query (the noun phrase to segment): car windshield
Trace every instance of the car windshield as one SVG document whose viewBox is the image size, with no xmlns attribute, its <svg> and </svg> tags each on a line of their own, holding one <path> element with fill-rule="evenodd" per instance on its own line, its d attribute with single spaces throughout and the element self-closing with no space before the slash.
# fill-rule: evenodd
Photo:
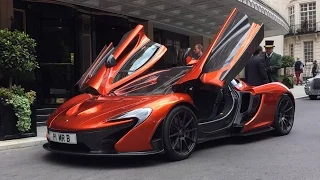
<svg viewBox="0 0 320 180">
<path fill-rule="evenodd" d="M 152 59 L 152 58 L 156 53 L 160 47 L 161 45 L 157 43 L 153 42 L 149 42 L 135 53 L 132 57 L 129 58 L 126 63 L 120 70 L 114 79 L 113 82 L 116 82 L 133 73 L 142 67 Z"/>
<path fill-rule="evenodd" d="M 172 85 L 180 79 L 187 72 L 192 68 L 190 67 L 185 66 L 181 67 L 175 67 L 170 69 L 162 70 L 146 75 L 128 84 L 113 92 L 114 95 L 119 96 L 129 96 L 150 95 L 163 95 L 172 93 Z"/>
</svg>

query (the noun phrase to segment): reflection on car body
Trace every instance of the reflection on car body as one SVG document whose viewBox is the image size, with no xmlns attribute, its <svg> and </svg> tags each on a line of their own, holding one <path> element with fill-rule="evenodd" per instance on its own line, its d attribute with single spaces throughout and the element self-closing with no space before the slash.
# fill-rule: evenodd
<svg viewBox="0 0 320 180">
<path fill-rule="evenodd" d="M 47 138 L 48 142 L 43 147 L 50 152 L 79 155 L 108 156 L 146 155 L 164 153 L 172 160 L 180 160 L 188 158 L 199 143 L 219 138 L 233 136 L 245 136 L 272 130 L 281 136 L 289 133 L 293 127 L 295 108 L 295 102 L 292 94 L 288 88 L 282 84 L 276 82 L 254 87 L 249 86 L 235 78 L 245 66 L 252 54 L 251 50 L 258 46 L 264 37 L 264 26 L 254 23 L 250 25 L 248 17 L 234 8 L 229 16 L 207 49 L 198 61 L 190 66 L 183 66 L 149 72 L 165 54 L 167 50 L 165 46 L 153 42 L 146 36 L 142 25 L 138 25 L 135 29 L 126 34 L 117 47 L 113 47 L 112 43 L 104 48 L 95 61 L 84 74 L 78 83 L 80 90 L 88 88 L 94 89 L 96 93 L 84 93 L 74 97 L 63 104 L 50 116 L 47 122 L 48 132 Z M 70 141 L 60 138 L 52 138 L 57 137 L 70 137 Z M 156 47 L 147 52 L 145 47 L 152 47 Z"/>
</svg>

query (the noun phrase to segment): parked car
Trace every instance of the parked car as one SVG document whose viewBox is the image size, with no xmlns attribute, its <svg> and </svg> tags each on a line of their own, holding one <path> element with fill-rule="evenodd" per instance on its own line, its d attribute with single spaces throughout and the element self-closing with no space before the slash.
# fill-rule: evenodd
<svg viewBox="0 0 320 180">
<path fill-rule="evenodd" d="M 309 97 L 312 100 L 318 99 L 317 98 L 320 94 L 320 73 L 318 73 L 315 77 L 307 79 L 305 86 L 305 92 Z"/>
<path fill-rule="evenodd" d="M 264 26 L 254 23 L 250 25 L 248 17 L 234 9 L 217 35 L 199 60 L 191 65 L 182 66 L 149 72 L 167 51 L 165 46 L 151 41 L 144 33 L 143 25 L 139 25 L 127 34 L 115 49 L 111 44 L 103 50 L 93 64 L 82 77 L 78 83 L 81 89 L 89 87 L 95 91 L 76 96 L 59 107 L 50 117 L 47 122 L 48 132 L 47 136 L 48 142 L 43 147 L 50 152 L 79 155 L 110 156 L 144 155 L 165 153 L 170 160 L 180 160 L 188 158 L 195 149 L 196 145 L 206 141 L 231 136 L 244 136 L 269 131 L 273 131 L 280 135 L 287 135 L 293 127 L 295 108 L 295 101 L 289 89 L 281 83 L 275 82 L 256 87 L 252 87 L 235 78 L 247 64 L 255 48 L 260 44 L 264 37 Z"/>
</svg>

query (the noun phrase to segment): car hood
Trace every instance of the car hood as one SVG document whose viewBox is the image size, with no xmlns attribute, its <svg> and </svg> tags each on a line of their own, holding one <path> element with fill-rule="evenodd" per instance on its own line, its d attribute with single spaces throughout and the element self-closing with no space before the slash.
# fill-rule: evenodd
<svg viewBox="0 0 320 180">
<path fill-rule="evenodd" d="M 108 126 L 108 122 L 106 120 L 113 117 L 132 110 L 137 108 L 145 103 L 156 100 L 160 97 L 156 96 L 150 96 L 148 97 L 144 96 L 128 97 L 106 96 L 97 96 L 99 97 L 94 97 L 75 104 L 67 108 L 63 109 L 59 112 L 57 116 L 48 121 L 48 128 L 51 129 L 67 131 L 74 131 L 101 128 Z"/>
</svg>

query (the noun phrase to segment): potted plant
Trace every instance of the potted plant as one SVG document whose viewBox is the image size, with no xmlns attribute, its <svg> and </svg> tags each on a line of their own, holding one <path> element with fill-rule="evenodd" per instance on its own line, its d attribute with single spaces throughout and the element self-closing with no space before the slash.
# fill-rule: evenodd
<svg viewBox="0 0 320 180">
<path fill-rule="evenodd" d="M 7 79 L 7 83 L 6 87 L 0 87 L 0 140 L 5 140 L 26 137 L 37 136 L 35 109 L 33 104 L 35 100 L 36 94 L 33 90 L 26 93 L 25 89 L 20 86 L 14 85 L 15 80 L 18 74 L 22 74 L 34 71 L 38 66 L 36 59 L 36 53 L 35 49 L 36 45 L 36 41 L 23 32 L 16 31 L 12 31 L 5 29 L 0 31 L 0 70 L 2 77 L 2 83 Z"/>
<path fill-rule="evenodd" d="M 294 79 L 293 75 L 284 75 L 282 78 L 282 83 L 288 87 L 290 89 L 292 89 L 294 86 Z"/>
<path fill-rule="evenodd" d="M 289 88 L 293 88 L 294 82 L 294 78 L 292 74 L 288 74 L 287 72 L 287 68 L 292 68 L 294 66 L 295 62 L 294 57 L 290 56 L 283 56 L 282 59 L 282 63 L 281 67 L 284 68 L 284 77 L 283 75 L 282 80 L 281 82 Z"/>
</svg>

